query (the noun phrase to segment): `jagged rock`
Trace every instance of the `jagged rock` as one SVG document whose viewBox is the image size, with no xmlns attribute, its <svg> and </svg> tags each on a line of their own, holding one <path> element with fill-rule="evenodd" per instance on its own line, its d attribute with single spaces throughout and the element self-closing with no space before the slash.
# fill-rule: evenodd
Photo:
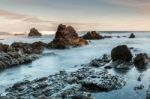
<svg viewBox="0 0 150 99">
<path fill-rule="evenodd" d="M 55 39 L 60 38 L 69 39 L 74 38 L 78 38 L 78 34 L 77 34 L 75 29 L 71 26 L 68 26 L 60 24 L 58 27 L 55 37 Z"/>
<path fill-rule="evenodd" d="M 39 42 L 35 42 L 31 44 L 29 43 L 15 42 L 10 46 L 15 50 L 18 51 L 20 50 L 24 52 L 24 53 L 31 54 L 35 53 L 36 54 L 40 54 L 43 50 L 43 49 L 47 47 L 47 44 L 40 41 Z"/>
<path fill-rule="evenodd" d="M 72 26 L 68 26 L 60 24 L 58 27 L 55 37 L 53 40 L 53 41 L 48 44 L 48 48 L 59 49 L 63 49 L 67 48 L 72 47 L 82 46 L 88 44 L 88 42 L 86 40 L 79 37 L 78 36 L 78 35 L 75 30 Z"/>
<path fill-rule="evenodd" d="M 150 59 L 146 53 L 139 53 L 141 54 L 137 54 L 134 60 L 134 65 L 138 68 L 142 68 L 140 69 L 144 68 L 145 68 L 145 67 L 150 61 Z"/>
<path fill-rule="evenodd" d="M 111 53 L 112 61 L 121 61 L 119 60 L 124 61 L 128 62 L 132 60 L 132 54 L 129 48 L 125 45 L 120 45 L 112 49 Z"/>
<path fill-rule="evenodd" d="M 89 32 L 81 37 L 84 39 L 91 40 L 102 39 L 104 38 L 95 31 L 90 31 L 92 32 Z"/>
<path fill-rule="evenodd" d="M 7 52 L 9 49 L 9 45 L 4 44 L 0 43 L 0 52 L 3 51 L 3 52 Z"/>
<path fill-rule="evenodd" d="M 34 36 L 38 36 L 38 37 L 43 35 L 35 28 L 31 28 L 33 29 L 30 29 L 30 31 L 28 35 L 30 37 Z"/>
<path fill-rule="evenodd" d="M 62 98 L 67 99 L 78 97 L 84 97 L 84 99 L 93 99 L 89 94 L 88 96 L 86 91 L 96 90 L 94 91 L 109 91 L 122 88 L 125 84 L 125 82 L 123 78 L 115 75 L 108 74 L 108 72 L 104 71 L 95 71 L 95 70 L 91 68 L 86 67 L 84 68 L 80 68 L 79 70 L 69 73 L 62 71 L 53 75 L 50 75 L 50 76 L 37 79 L 36 79 L 32 81 L 26 81 L 15 84 L 14 85 L 14 86 L 7 89 L 6 92 L 7 93 L 5 96 L 1 96 L 0 94 L 0 98 L 4 97 L 10 99 L 21 98 L 29 99 L 27 98 L 32 97 L 32 99 L 43 99 L 41 98 L 48 99 L 57 99 Z M 97 86 L 97 90 L 96 88 Z"/>
<path fill-rule="evenodd" d="M 17 65 L 31 62 L 37 58 L 38 58 L 38 56 L 34 54 L 28 55 L 30 54 L 23 54 L 19 52 L 6 52 L 8 53 L 1 52 L 0 55 L 0 69 L 3 69 Z"/>
<path fill-rule="evenodd" d="M 135 36 L 132 32 L 129 37 L 130 38 L 135 38 Z"/>
<path fill-rule="evenodd" d="M 88 64 L 91 66 L 97 67 L 104 66 L 107 62 L 108 64 L 111 60 L 111 57 L 105 54 L 100 58 L 97 58 L 93 60 Z"/>
</svg>

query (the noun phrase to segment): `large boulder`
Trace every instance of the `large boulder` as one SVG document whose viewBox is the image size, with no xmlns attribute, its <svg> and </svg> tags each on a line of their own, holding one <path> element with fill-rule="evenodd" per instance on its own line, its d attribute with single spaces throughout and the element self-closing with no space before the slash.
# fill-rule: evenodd
<svg viewBox="0 0 150 99">
<path fill-rule="evenodd" d="M 145 68 L 145 67 L 150 61 L 150 59 L 146 53 L 139 53 L 141 54 L 137 54 L 134 60 L 134 65 L 139 68 Z"/>
<path fill-rule="evenodd" d="M 129 37 L 130 38 L 135 38 L 135 36 L 132 32 Z"/>
<path fill-rule="evenodd" d="M 35 28 L 31 28 L 33 29 L 30 29 L 30 31 L 28 35 L 29 37 L 38 36 L 38 37 L 43 35 Z"/>
<path fill-rule="evenodd" d="M 130 49 L 125 45 L 120 45 L 112 49 L 111 53 L 112 61 L 121 61 L 130 62 L 132 59 L 132 55 Z"/>
<path fill-rule="evenodd" d="M 85 45 L 89 43 L 86 41 L 86 40 L 79 37 L 75 30 L 72 26 L 68 26 L 60 24 L 58 27 L 55 37 L 53 40 L 53 41 L 48 44 L 48 48 L 59 49 L 63 49 L 71 47 L 75 47 Z"/>
<path fill-rule="evenodd" d="M 95 31 L 90 31 L 92 32 L 86 32 L 88 33 L 84 35 L 81 37 L 88 40 L 92 40 L 103 39 L 103 37 Z"/>
</svg>

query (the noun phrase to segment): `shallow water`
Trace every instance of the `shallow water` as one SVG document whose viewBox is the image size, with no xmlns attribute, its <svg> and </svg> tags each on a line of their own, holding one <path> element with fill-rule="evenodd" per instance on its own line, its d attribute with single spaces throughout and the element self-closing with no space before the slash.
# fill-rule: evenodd
<svg viewBox="0 0 150 99">
<path fill-rule="evenodd" d="M 106 54 L 110 54 L 112 48 L 118 45 L 125 44 L 129 46 L 129 47 L 133 47 L 137 50 L 133 52 L 134 54 L 142 52 L 146 52 L 146 53 L 150 54 L 150 45 L 149 47 L 150 41 L 150 32 L 145 32 L 143 33 L 135 33 L 136 37 L 135 39 L 130 39 L 122 37 L 120 38 L 115 37 L 107 39 L 90 41 L 92 42 L 89 45 L 81 47 L 63 50 L 46 50 L 42 53 L 56 53 L 54 54 L 48 54 L 34 61 L 30 64 L 21 65 L 19 66 L 7 69 L 0 72 L 0 77 L 1 81 L 0 86 L 0 92 L 2 92 L 8 87 L 12 85 L 16 82 L 24 80 L 32 80 L 39 77 L 47 76 L 51 74 L 53 74 L 61 70 L 72 71 L 77 70 L 75 69 L 80 68 L 80 65 L 86 63 L 90 62 L 91 59 L 97 58 L 101 56 L 106 53 Z M 149 81 L 150 73 L 149 75 L 150 70 L 144 71 L 145 72 L 140 72 L 135 69 L 134 67 L 128 71 L 124 72 L 119 72 L 113 69 L 109 70 L 109 73 L 113 74 L 122 75 L 125 79 L 127 81 L 126 86 L 121 89 L 112 91 L 110 92 L 97 93 L 93 93 L 93 94 L 96 98 L 97 99 L 110 99 L 111 96 L 111 99 L 141 99 L 145 98 L 146 90 L 148 89 Z M 39 41 L 39 40 L 47 43 L 51 41 L 54 36 L 48 36 L 50 35 L 39 38 L 29 38 L 25 36 L 13 36 L 8 39 L 7 39 L 7 35 L 4 40 L 0 40 L 0 42 L 10 44 L 15 41 L 32 42 Z M 115 33 L 111 34 L 107 33 L 102 33 L 102 35 L 107 35 L 118 36 L 116 35 L 123 36 L 129 36 L 129 33 Z M 143 90 L 135 91 L 134 89 L 135 85 L 139 85 L 140 84 L 144 84 L 144 88 Z M 143 77 L 141 82 L 137 81 L 138 76 L 142 73 Z"/>
</svg>

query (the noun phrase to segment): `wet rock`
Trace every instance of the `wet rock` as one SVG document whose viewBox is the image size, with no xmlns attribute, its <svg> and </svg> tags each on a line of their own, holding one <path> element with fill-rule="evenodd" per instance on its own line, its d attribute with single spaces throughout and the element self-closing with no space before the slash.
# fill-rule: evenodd
<svg viewBox="0 0 150 99">
<path fill-rule="evenodd" d="M 34 37 L 32 36 L 37 37 L 42 36 L 42 35 L 36 28 L 32 28 L 31 30 L 30 28 L 30 31 L 28 35 L 30 37 Z"/>
<path fill-rule="evenodd" d="M 130 38 L 135 38 L 135 37 L 134 33 L 131 33 L 129 37 Z"/>
<path fill-rule="evenodd" d="M 57 99 L 62 98 L 66 99 L 75 98 L 79 97 L 85 99 L 93 99 L 86 91 L 104 91 L 109 91 L 122 88 L 125 84 L 125 82 L 123 78 L 115 75 L 108 74 L 108 72 L 99 70 L 100 71 L 95 71 L 94 69 L 86 67 L 82 68 L 79 69 L 79 70 L 69 73 L 64 72 L 60 72 L 50 76 L 33 80 L 34 81 L 24 82 L 18 83 L 11 87 L 6 90 L 7 93 L 5 97 L 8 97 L 8 99 L 11 97 L 23 98 L 27 99 L 30 97 L 32 97 L 32 99 L 40 99 L 44 97 L 44 99 Z M 3 97 L 5 96 L 0 96 L 0 98 Z"/>
<path fill-rule="evenodd" d="M 103 66 L 107 63 L 109 63 L 111 61 L 111 57 L 105 54 L 100 58 L 98 58 L 91 61 L 89 65 L 94 67 L 98 67 Z"/>
<path fill-rule="evenodd" d="M 143 76 L 141 73 L 140 75 L 137 79 L 137 81 L 141 81 Z"/>
<path fill-rule="evenodd" d="M 86 40 L 79 37 L 75 30 L 72 26 L 68 26 L 60 24 L 58 27 L 55 37 L 52 42 L 51 41 L 48 45 L 48 48 L 59 49 L 65 49 L 70 47 L 74 47 L 81 46 L 88 44 L 88 42 Z"/>
<path fill-rule="evenodd" d="M 6 52 L 9 50 L 9 45 L 4 44 L 0 43 L 0 52 L 3 52 L 1 51 Z"/>
<path fill-rule="evenodd" d="M 1 52 L 0 55 L 0 69 L 4 69 L 7 68 L 21 64 L 29 63 L 38 58 L 39 56 L 35 54 L 30 54 L 32 55 L 27 54 L 23 54 L 19 52 L 6 52 L 8 53 Z"/>
<path fill-rule="evenodd" d="M 93 40 L 102 39 L 104 38 L 95 31 L 90 31 L 92 32 L 89 32 L 86 34 L 82 36 L 82 38 L 88 40 Z"/>
<path fill-rule="evenodd" d="M 25 53 L 30 54 L 34 54 L 32 53 L 37 54 L 43 53 L 42 52 L 44 49 L 45 48 L 47 47 L 47 44 L 40 41 L 39 42 L 35 42 L 30 44 L 30 43 L 16 42 L 15 42 L 11 44 L 11 48 L 15 50 L 15 51 L 19 51 L 20 50 Z"/>
<path fill-rule="evenodd" d="M 131 52 L 127 46 L 125 45 L 120 45 L 112 49 L 111 53 L 112 61 L 121 61 L 119 60 L 124 61 L 128 62 L 132 60 L 132 56 Z"/>
<path fill-rule="evenodd" d="M 140 84 L 142 85 L 136 85 L 134 88 L 135 91 L 140 90 L 142 90 L 144 87 L 144 85 Z"/>
<path fill-rule="evenodd" d="M 146 66 L 150 61 L 150 59 L 146 53 L 139 53 L 141 54 L 137 54 L 134 60 L 134 64 L 137 68 L 142 69 L 142 68 L 146 68 Z"/>
<path fill-rule="evenodd" d="M 125 83 L 122 78 L 123 77 L 109 75 L 103 74 L 99 75 L 94 75 L 94 77 L 88 77 L 82 81 L 82 86 L 84 90 L 93 91 L 110 91 L 114 89 L 118 89 L 125 85 Z"/>
<path fill-rule="evenodd" d="M 133 67 L 133 63 L 131 62 L 127 62 L 122 60 L 118 60 L 113 62 L 110 64 L 110 66 L 115 68 L 116 69 L 122 69 L 127 70 L 132 68 Z"/>
</svg>

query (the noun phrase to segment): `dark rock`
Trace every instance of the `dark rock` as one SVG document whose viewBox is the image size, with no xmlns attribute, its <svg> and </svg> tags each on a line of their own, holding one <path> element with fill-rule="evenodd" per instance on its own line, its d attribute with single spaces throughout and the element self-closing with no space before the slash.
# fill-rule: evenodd
<svg viewBox="0 0 150 99">
<path fill-rule="evenodd" d="M 74 38 L 78 38 L 78 34 L 77 34 L 75 29 L 71 26 L 68 26 L 60 24 L 58 27 L 55 37 L 55 39 L 60 38 L 69 39 Z"/>
<path fill-rule="evenodd" d="M 92 32 L 89 32 L 81 37 L 84 39 L 91 40 L 103 39 L 104 38 L 95 31 L 90 31 Z"/>
<path fill-rule="evenodd" d="M 72 47 L 82 46 L 88 44 L 88 42 L 86 40 L 79 37 L 78 36 L 78 35 L 75 30 L 72 26 L 68 26 L 60 24 L 58 27 L 55 37 L 55 39 L 53 39 L 53 41 L 48 44 L 48 48 L 57 49 L 63 49 L 67 48 Z"/>
<path fill-rule="evenodd" d="M 37 29 L 33 28 L 31 29 L 30 30 L 30 31 L 28 35 L 30 37 L 35 36 L 40 37 L 38 36 L 42 36 L 42 35 Z"/>
<path fill-rule="evenodd" d="M 134 87 L 135 92 L 137 90 L 142 90 L 144 87 L 144 85 L 140 84 L 142 85 L 138 85 Z"/>
<path fill-rule="evenodd" d="M 105 54 L 100 58 L 98 58 L 91 61 L 89 65 L 94 67 L 98 67 L 103 66 L 107 63 L 109 63 L 111 61 L 111 57 Z"/>
<path fill-rule="evenodd" d="M 31 44 L 30 43 L 16 42 L 15 42 L 11 45 L 12 49 L 13 49 L 17 51 L 21 50 L 23 52 L 29 54 L 34 54 L 32 53 L 39 54 L 44 50 L 45 47 L 46 49 L 47 45 L 47 44 L 40 41 L 39 42 L 35 42 Z"/>
<path fill-rule="evenodd" d="M 121 61 L 119 60 L 124 61 L 128 62 L 132 60 L 132 56 L 131 52 L 127 46 L 125 45 L 120 45 L 112 49 L 111 53 L 112 61 L 119 61 L 117 60 Z"/>
<path fill-rule="evenodd" d="M 129 37 L 130 38 L 135 38 L 135 36 L 132 32 Z"/>
<path fill-rule="evenodd" d="M 115 75 L 108 74 L 108 72 L 104 71 L 95 71 L 94 69 L 86 67 L 83 68 L 80 68 L 79 70 L 69 73 L 65 72 L 61 72 L 47 77 L 41 78 L 31 81 L 27 82 L 23 82 L 15 84 L 14 86 L 7 89 L 6 92 L 7 93 L 5 97 L 7 97 L 9 99 L 12 97 L 14 97 L 14 99 L 19 97 L 21 99 L 23 98 L 28 99 L 29 97 L 29 96 L 33 98 L 31 99 L 43 99 L 40 97 L 44 97 L 44 99 L 60 99 L 64 98 L 66 99 L 75 98 L 80 97 L 78 98 L 89 99 L 93 99 L 89 97 L 91 96 L 85 93 L 88 93 L 85 91 L 92 91 L 94 90 L 98 92 L 103 91 L 109 91 L 122 88 L 125 84 L 125 82 L 123 78 L 119 76 Z M 0 94 L 0 98 L 5 96 L 1 96 Z"/>
<path fill-rule="evenodd" d="M 9 49 L 9 45 L 4 44 L 0 43 L 0 52 L 3 51 L 3 52 L 7 52 Z"/>
<path fill-rule="evenodd" d="M 141 54 L 137 54 L 134 60 L 134 65 L 138 68 L 142 68 L 140 69 L 144 68 L 145 68 L 145 67 L 150 61 L 150 59 L 146 53 L 139 53 Z"/>
</svg>

